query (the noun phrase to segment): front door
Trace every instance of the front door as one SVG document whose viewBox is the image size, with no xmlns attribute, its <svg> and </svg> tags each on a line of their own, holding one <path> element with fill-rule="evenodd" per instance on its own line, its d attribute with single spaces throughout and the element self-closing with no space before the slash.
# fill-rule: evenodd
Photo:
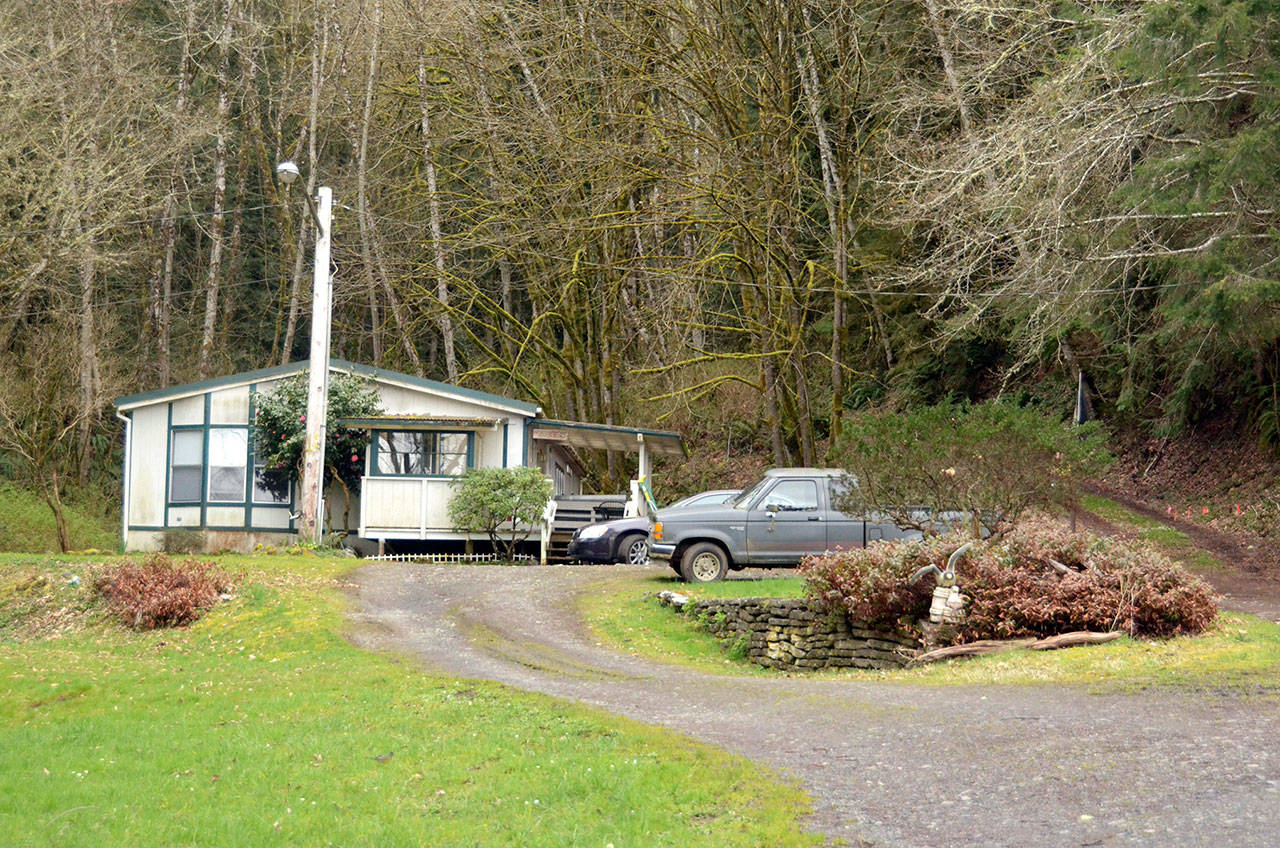
<svg viewBox="0 0 1280 848">
<path fill-rule="evenodd" d="M 826 531 L 820 506 L 817 482 L 811 479 L 791 479 L 781 478 L 754 502 L 748 512 L 746 528 L 748 560 L 754 565 L 784 564 L 793 565 L 806 555 L 823 553 L 827 547 Z"/>
</svg>

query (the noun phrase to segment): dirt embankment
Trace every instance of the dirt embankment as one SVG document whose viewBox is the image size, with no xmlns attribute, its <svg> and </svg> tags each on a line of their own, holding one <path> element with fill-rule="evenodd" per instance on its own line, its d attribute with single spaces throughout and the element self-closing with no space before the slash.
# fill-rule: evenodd
<svg viewBox="0 0 1280 848">
<path fill-rule="evenodd" d="M 1100 492 L 1141 514 L 1169 524 L 1191 536 L 1207 550 L 1218 552 L 1250 573 L 1280 573 L 1280 458 L 1226 425 L 1215 425 L 1175 437 L 1132 441 L 1122 448 L 1117 462 L 1098 483 Z"/>
</svg>

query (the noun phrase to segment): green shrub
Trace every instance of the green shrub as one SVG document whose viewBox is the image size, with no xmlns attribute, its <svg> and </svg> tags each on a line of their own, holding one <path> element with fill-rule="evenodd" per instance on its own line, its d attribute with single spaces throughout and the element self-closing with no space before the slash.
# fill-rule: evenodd
<svg viewBox="0 0 1280 848">
<path fill-rule="evenodd" d="M 198 619 L 203 612 L 217 603 L 221 594 L 232 589 L 235 581 L 210 563 L 193 563 L 177 564 L 164 554 L 153 554 L 141 564 L 129 562 L 110 569 L 98 579 L 97 588 L 114 614 L 127 626 L 140 630 L 188 625 Z"/>
<path fill-rule="evenodd" d="M 972 548 L 957 566 L 957 582 L 967 599 L 964 619 L 958 629 L 958 641 L 1048 636 L 1077 630 L 1122 631 L 1134 637 L 1165 637 L 1202 632 L 1216 617 L 1216 597 L 1207 585 L 1144 542 L 1071 533 L 1058 522 L 1039 517 L 1011 530 L 1007 535 Z M 827 609 L 876 624 L 910 625 L 927 616 L 934 581 L 927 577 L 912 585 L 909 578 L 917 569 L 932 564 L 940 568 L 965 539 L 955 534 L 912 542 L 875 544 L 865 549 L 810 558 L 801 565 L 810 596 Z M 1065 574 L 1054 568 L 1050 560 L 1068 568 Z"/>
<path fill-rule="evenodd" d="M 164 531 L 161 540 L 161 550 L 167 554 L 193 554 L 203 550 L 205 542 L 204 534 L 191 528 L 171 528 Z"/>
<path fill-rule="evenodd" d="M 500 552 L 508 559 L 513 559 L 520 543 L 527 539 L 535 526 L 541 521 L 543 513 L 554 492 L 551 482 L 537 469 L 526 467 L 508 468 L 471 468 L 455 482 L 455 491 L 449 505 L 450 518 L 457 532 L 486 534 L 496 552 Z"/>
<path fill-rule="evenodd" d="M 961 511 L 973 517 L 991 533 L 1016 522 L 1029 507 L 1069 504 L 1075 496 L 1075 481 L 1101 469 L 1110 459 L 1096 423 L 1075 428 L 1037 409 L 999 400 L 973 405 L 948 403 L 906 411 L 870 410 L 849 418 L 834 450 L 834 458 L 857 482 L 849 488 L 842 508 L 854 515 L 882 511 L 901 527 L 913 527 L 931 535 L 935 532 L 935 518 L 917 507 Z"/>
</svg>

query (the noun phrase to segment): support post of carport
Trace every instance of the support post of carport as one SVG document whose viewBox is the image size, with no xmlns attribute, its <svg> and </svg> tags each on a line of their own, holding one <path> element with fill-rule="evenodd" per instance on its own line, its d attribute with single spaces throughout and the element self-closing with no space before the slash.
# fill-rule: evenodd
<svg viewBox="0 0 1280 848">
<path fill-rule="evenodd" d="M 643 433 L 636 433 L 637 439 L 639 444 L 638 459 L 638 478 L 641 480 L 646 480 L 649 474 L 649 465 L 647 449 L 645 441 L 645 437 Z"/>
</svg>

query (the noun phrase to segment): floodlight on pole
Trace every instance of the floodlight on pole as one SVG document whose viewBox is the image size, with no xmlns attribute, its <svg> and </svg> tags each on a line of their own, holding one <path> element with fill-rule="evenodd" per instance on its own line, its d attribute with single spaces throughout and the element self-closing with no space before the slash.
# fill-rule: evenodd
<svg viewBox="0 0 1280 848">
<path fill-rule="evenodd" d="M 278 179 L 288 188 L 300 175 L 300 168 L 290 160 L 285 160 L 278 164 L 275 171 Z M 307 193 L 306 199 L 313 221 L 319 230 L 326 234 L 328 230 L 328 217 L 323 222 L 317 210 L 315 200 Z"/>
<path fill-rule="evenodd" d="M 332 289 L 329 271 L 332 206 L 332 190 L 326 186 L 319 186 L 316 199 L 307 196 L 308 205 L 317 228 L 314 256 L 312 320 L 308 380 L 308 397 L 305 421 L 305 438 L 302 477 L 300 482 L 301 492 L 299 537 L 319 545 L 323 537 L 324 468 L 328 390 Z M 276 166 L 276 175 L 287 188 L 300 174 L 298 166 L 290 161 L 283 161 Z"/>
</svg>

